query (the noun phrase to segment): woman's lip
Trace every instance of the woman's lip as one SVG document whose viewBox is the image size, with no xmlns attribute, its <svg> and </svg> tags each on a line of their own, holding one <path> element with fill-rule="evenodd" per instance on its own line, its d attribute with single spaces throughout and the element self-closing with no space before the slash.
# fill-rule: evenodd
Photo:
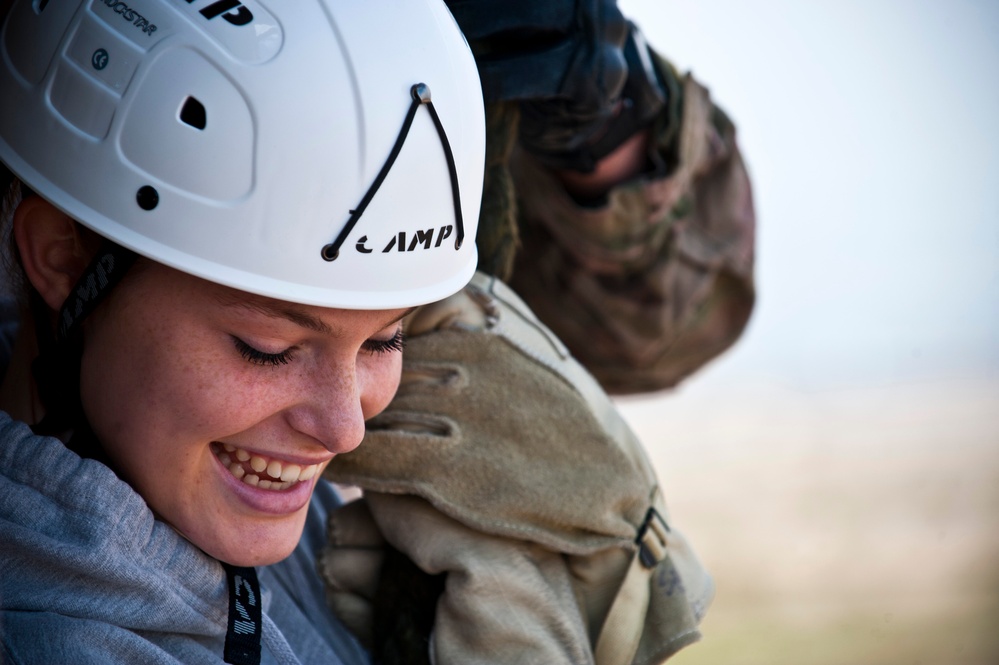
<svg viewBox="0 0 999 665">
<path fill-rule="evenodd" d="M 306 506 L 311 498 L 314 487 L 320 476 L 318 473 L 312 479 L 297 482 L 287 489 L 281 490 L 263 489 L 252 486 L 235 477 L 216 455 L 212 453 L 215 463 L 215 467 L 225 487 L 245 505 L 257 512 L 274 515 L 288 515 L 297 512 Z"/>
<path fill-rule="evenodd" d="M 227 450 L 230 447 L 244 450 L 252 455 L 257 455 L 272 460 L 277 460 L 283 463 L 290 463 L 297 464 L 301 466 L 321 465 L 330 461 L 334 457 L 333 453 L 319 458 L 308 458 L 303 456 L 287 455 L 283 453 L 279 455 L 272 452 L 242 446 L 234 443 L 221 441 L 212 442 Z"/>
</svg>

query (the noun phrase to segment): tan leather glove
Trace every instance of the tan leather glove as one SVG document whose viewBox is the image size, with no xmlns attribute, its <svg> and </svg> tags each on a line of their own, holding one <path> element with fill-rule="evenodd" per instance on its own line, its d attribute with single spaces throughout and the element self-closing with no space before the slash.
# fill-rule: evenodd
<svg viewBox="0 0 999 665">
<path fill-rule="evenodd" d="M 577 606 L 572 579 L 561 554 L 529 541 L 500 537 L 474 530 L 448 517 L 422 499 L 414 496 L 370 493 L 365 496 L 379 525 L 392 545 L 407 555 L 420 569 L 431 575 L 446 573 L 446 588 L 437 605 L 430 648 L 435 665 L 490 665 L 502 663 L 590 665 L 594 662 L 585 626 Z"/>
<path fill-rule="evenodd" d="M 550 653 L 595 654 L 599 665 L 658 662 L 697 637 L 696 624 L 711 592 L 710 583 L 677 532 L 668 530 L 657 515 L 665 516 L 655 476 L 641 448 L 602 390 L 506 286 L 479 274 L 463 293 L 421 311 L 410 324 L 403 385 L 387 411 L 371 422 L 364 443 L 354 452 L 337 458 L 327 471 L 329 479 L 362 487 L 368 493 L 422 497 L 389 510 L 393 497 L 370 500 L 373 515 L 385 537 L 427 572 L 448 572 L 447 588 L 437 610 L 433 649 L 437 664 L 481 662 L 592 662 L 575 656 L 551 660 Z M 553 626 L 551 630 L 522 632 L 522 641 L 538 651 L 534 660 L 501 639 L 492 653 L 479 652 L 483 634 L 513 625 L 494 621 L 497 615 L 521 618 L 523 626 Z M 549 552 L 533 583 L 521 585 L 525 559 L 540 560 L 540 552 Z M 551 572 L 561 566 L 571 582 L 574 599 L 558 591 L 564 574 Z M 558 615 L 584 630 L 556 628 L 546 617 Z M 503 589 L 533 589 L 533 593 L 503 593 Z M 560 605 L 553 612 L 546 598 Z"/>
<path fill-rule="evenodd" d="M 385 539 L 372 517 L 366 501 L 362 499 L 353 501 L 333 512 L 329 518 L 327 555 L 320 557 L 318 563 L 320 574 L 326 581 L 326 591 L 327 601 L 333 611 L 364 646 L 371 649 L 373 641 L 374 604 L 385 554 Z"/>
</svg>

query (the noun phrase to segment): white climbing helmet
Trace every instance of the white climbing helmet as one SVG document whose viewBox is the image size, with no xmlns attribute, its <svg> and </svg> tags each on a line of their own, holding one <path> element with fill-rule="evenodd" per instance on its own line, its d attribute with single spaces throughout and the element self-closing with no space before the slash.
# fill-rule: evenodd
<svg viewBox="0 0 999 665">
<path fill-rule="evenodd" d="M 296 0 L 287 3 L 264 0 L 18 0 L 11 8 L 0 38 L 0 159 L 33 190 L 88 227 L 139 254 L 199 277 L 249 292 L 303 304 L 356 309 L 402 308 L 441 299 L 462 288 L 476 266 L 475 234 L 481 197 L 485 146 L 484 112 L 476 65 L 457 26 L 441 0 Z"/>
</svg>

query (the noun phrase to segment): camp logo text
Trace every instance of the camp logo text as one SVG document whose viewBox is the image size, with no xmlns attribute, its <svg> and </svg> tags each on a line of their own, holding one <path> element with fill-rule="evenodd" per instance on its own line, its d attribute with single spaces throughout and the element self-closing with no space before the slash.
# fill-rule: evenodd
<svg viewBox="0 0 999 665">
<path fill-rule="evenodd" d="M 445 225 L 438 229 L 416 230 L 408 240 L 406 231 L 400 231 L 389 239 L 381 252 L 386 253 L 394 250 L 402 252 L 411 252 L 420 248 L 425 249 L 440 247 L 443 241 L 453 233 L 453 225 Z M 358 239 L 356 243 L 356 250 L 361 253 L 368 254 L 374 251 L 366 246 L 369 240 L 366 235 Z"/>
<path fill-rule="evenodd" d="M 98 0 L 100 2 L 150 36 L 157 30 L 157 26 L 151 23 L 144 17 L 135 10 L 129 7 L 127 3 L 114 0 Z"/>
</svg>

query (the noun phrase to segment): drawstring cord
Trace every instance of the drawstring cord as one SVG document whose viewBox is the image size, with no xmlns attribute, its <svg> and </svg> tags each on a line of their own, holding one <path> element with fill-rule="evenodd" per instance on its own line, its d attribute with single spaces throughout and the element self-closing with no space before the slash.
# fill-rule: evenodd
<svg viewBox="0 0 999 665">
<path fill-rule="evenodd" d="M 431 100 L 430 87 L 423 83 L 412 85 L 410 92 L 413 100 L 408 110 L 399 134 L 387 159 L 373 182 L 355 209 L 350 210 L 350 216 L 347 222 L 334 241 L 322 247 L 321 254 L 325 261 L 334 261 L 339 255 L 339 250 L 385 179 L 399 154 L 406 139 L 415 116 L 420 106 L 425 106 L 430 114 L 443 148 L 449 172 L 457 231 L 454 249 L 460 249 L 464 241 L 464 230 L 456 166 L 450 144 L 439 116 Z"/>
</svg>

